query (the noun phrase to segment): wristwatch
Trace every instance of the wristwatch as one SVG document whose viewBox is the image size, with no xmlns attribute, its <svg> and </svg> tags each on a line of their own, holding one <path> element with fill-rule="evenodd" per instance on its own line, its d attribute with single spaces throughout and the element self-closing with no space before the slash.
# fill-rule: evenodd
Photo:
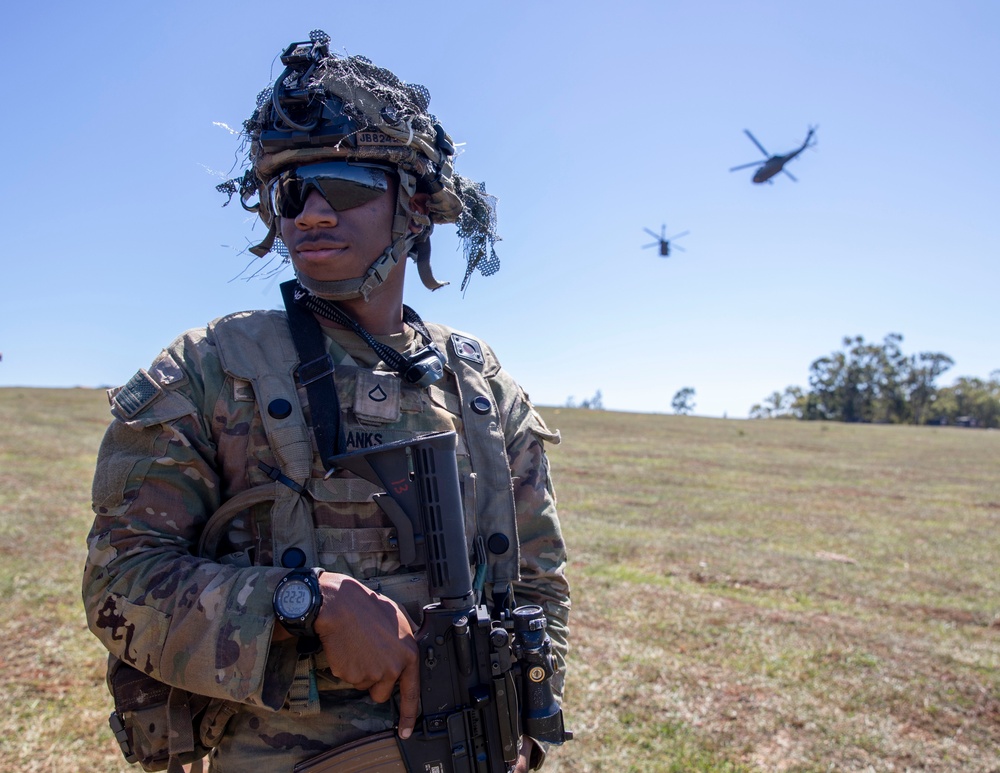
<svg viewBox="0 0 1000 773">
<path fill-rule="evenodd" d="M 315 638 L 314 623 L 322 603 L 322 596 L 318 579 L 324 570 L 320 568 L 311 569 L 293 569 L 278 583 L 273 598 L 273 606 L 276 617 L 288 632 L 300 637 Z"/>
</svg>

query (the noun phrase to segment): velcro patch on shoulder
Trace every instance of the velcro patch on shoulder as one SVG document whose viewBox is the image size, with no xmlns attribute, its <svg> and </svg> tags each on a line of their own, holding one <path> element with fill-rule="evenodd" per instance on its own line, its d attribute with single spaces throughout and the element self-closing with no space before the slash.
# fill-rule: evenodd
<svg viewBox="0 0 1000 773">
<path fill-rule="evenodd" d="M 239 402 L 255 402 L 255 395 L 251 381 L 240 378 L 233 378 L 233 400 Z"/>
<path fill-rule="evenodd" d="M 453 333 L 450 338 L 454 349 L 457 356 L 464 359 L 481 364 L 485 362 L 480 343 L 474 339 L 468 337 Z"/>
<path fill-rule="evenodd" d="M 126 419 L 131 419 L 151 404 L 163 394 L 163 389 L 144 369 L 140 369 L 114 396 L 113 401 Z"/>
</svg>

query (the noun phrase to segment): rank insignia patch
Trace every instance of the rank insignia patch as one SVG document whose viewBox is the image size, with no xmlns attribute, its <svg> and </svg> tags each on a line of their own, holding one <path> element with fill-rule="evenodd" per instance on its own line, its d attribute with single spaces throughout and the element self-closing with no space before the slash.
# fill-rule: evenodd
<svg viewBox="0 0 1000 773">
<path fill-rule="evenodd" d="M 451 334 L 451 341 L 457 355 L 461 358 L 481 364 L 484 364 L 484 358 L 479 341 L 456 334 Z"/>
<path fill-rule="evenodd" d="M 363 370 L 359 370 L 355 389 L 354 412 L 358 419 L 365 422 L 385 423 L 397 421 L 401 414 L 401 395 L 399 378 L 393 375 Z"/>
</svg>

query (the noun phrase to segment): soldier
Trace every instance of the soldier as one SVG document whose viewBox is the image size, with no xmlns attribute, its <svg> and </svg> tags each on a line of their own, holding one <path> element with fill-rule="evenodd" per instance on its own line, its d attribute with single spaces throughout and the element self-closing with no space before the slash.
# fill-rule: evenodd
<svg viewBox="0 0 1000 773">
<path fill-rule="evenodd" d="M 291 260 L 296 279 L 282 285 L 287 310 L 239 312 L 183 334 L 124 386 L 109 392 L 113 419 L 100 450 L 93 489 L 94 522 L 82 589 L 90 628 L 112 654 L 108 681 L 116 694 L 118 733 L 144 765 L 154 756 L 173 771 L 208 750 L 211 771 L 286 771 L 330 748 L 393 728 L 409 738 L 419 711 L 420 683 L 414 637 L 428 593 L 426 581 L 402 565 L 393 524 L 375 501 L 375 485 L 327 462 L 333 456 L 433 432 L 455 430 L 469 546 L 483 559 L 477 575 L 483 600 L 502 599 L 509 588 L 517 602 L 542 606 L 558 664 L 565 662 L 569 600 L 564 549 L 543 442 L 558 442 L 517 384 L 501 369 L 491 349 L 473 336 L 424 322 L 402 302 L 406 257 L 414 259 L 425 287 L 440 287 L 429 267 L 432 225 L 457 222 L 468 262 L 463 288 L 474 270 L 496 271 L 494 203 L 480 186 L 454 173 L 452 140 L 428 110 L 429 94 L 362 58 L 331 55 L 327 36 L 317 31 L 283 52 L 284 70 L 245 125 L 249 164 L 243 176 L 222 187 L 259 215 L 269 232 L 254 254 L 277 252 Z M 541 765 L 544 745 L 524 736 L 516 771 Z M 170 692 L 153 708 L 146 679 Z M 561 694 L 562 670 L 552 681 Z"/>
</svg>

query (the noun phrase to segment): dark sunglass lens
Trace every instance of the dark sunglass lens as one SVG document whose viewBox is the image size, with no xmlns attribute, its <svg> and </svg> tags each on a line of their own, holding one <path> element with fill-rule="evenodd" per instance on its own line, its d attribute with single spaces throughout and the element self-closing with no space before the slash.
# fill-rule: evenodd
<svg viewBox="0 0 1000 773">
<path fill-rule="evenodd" d="M 367 203 L 381 196 L 386 187 L 377 188 L 351 180 L 316 178 L 308 181 L 317 188 L 334 210 L 341 211 L 350 209 Z"/>
<path fill-rule="evenodd" d="M 376 168 L 339 163 L 340 164 L 320 164 L 300 169 L 299 173 L 307 185 L 315 186 L 334 209 L 340 211 L 350 209 L 372 201 L 382 195 L 388 186 L 385 174 L 382 170 Z"/>
<path fill-rule="evenodd" d="M 281 175 L 272 186 L 272 202 L 273 210 L 278 216 L 286 218 L 293 218 L 299 215 L 304 207 L 303 187 L 301 180 L 294 176 L 294 172 L 289 172 Z"/>
<path fill-rule="evenodd" d="M 333 209 L 339 211 L 347 210 L 375 200 L 389 188 L 385 171 L 379 168 L 351 165 L 344 162 L 330 162 L 305 166 L 283 172 L 273 183 L 271 195 L 273 210 L 279 216 L 289 218 L 298 216 L 302 211 L 309 193 L 315 188 Z"/>
</svg>

